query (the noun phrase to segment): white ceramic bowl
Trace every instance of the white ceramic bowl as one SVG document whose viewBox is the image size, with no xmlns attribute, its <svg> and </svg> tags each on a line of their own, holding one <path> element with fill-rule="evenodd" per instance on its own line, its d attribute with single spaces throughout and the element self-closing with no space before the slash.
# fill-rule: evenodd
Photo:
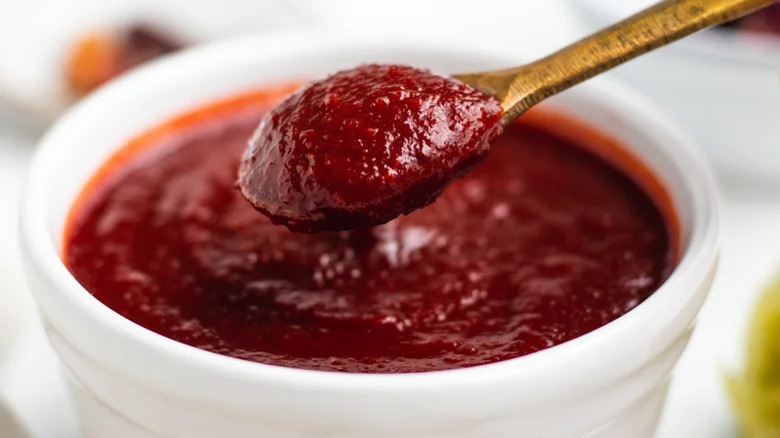
<svg viewBox="0 0 780 438">
<path fill-rule="evenodd" d="M 345 438 L 403 437 L 442 438 L 528 437 L 543 438 L 646 438 L 652 435 L 665 394 L 669 373 L 687 343 L 696 314 L 710 286 L 716 265 L 718 216 L 713 178 L 686 136 L 642 98 L 614 83 L 594 81 L 573 89 L 549 102 L 621 139 L 669 188 L 681 220 L 683 256 L 676 270 L 655 294 L 620 319 L 570 342 L 528 356 L 489 365 L 450 371 L 389 375 L 329 373 L 262 365 L 213 354 L 164 338 L 115 314 L 85 291 L 63 265 L 59 253 L 65 217 L 74 198 L 88 178 L 106 158 L 132 136 L 186 109 L 265 83 L 297 77 L 310 77 L 367 61 L 401 62 L 430 67 L 439 71 L 468 71 L 517 64 L 518 54 L 419 41 L 346 40 L 325 35 L 297 34 L 243 39 L 194 49 L 138 70 L 89 97 L 63 117 L 43 139 L 33 165 L 23 206 L 22 245 L 30 285 L 37 299 L 51 340 L 62 360 L 74 390 L 85 433 L 90 438 L 322 437 Z"/>
<path fill-rule="evenodd" d="M 736 177 L 762 183 L 780 184 L 780 81 L 777 74 L 780 64 L 780 37 L 718 29 L 711 29 L 692 36 L 627 64 L 615 71 L 615 75 L 641 89 L 655 100 L 669 113 L 692 131 L 722 173 L 731 178 Z M 656 0 L 578 0 L 570 3 L 582 12 L 589 29 L 595 29 L 623 18 Z"/>
</svg>

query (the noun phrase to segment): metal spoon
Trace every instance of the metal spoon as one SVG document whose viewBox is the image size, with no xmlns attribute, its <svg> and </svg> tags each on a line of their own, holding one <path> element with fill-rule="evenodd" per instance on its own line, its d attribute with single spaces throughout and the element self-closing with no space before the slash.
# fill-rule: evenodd
<svg viewBox="0 0 780 438">
<path fill-rule="evenodd" d="M 734 20 L 778 1 L 776 0 L 665 0 L 655 5 L 544 58 L 526 65 L 502 70 L 456 75 L 454 77 L 485 93 L 493 95 L 499 100 L 504 111 L 503 118 L 504 126 L 512 122 L 531 107 L 547 98 L 625 62 L 708 27 Z"/>
<path fill-rule="evenodd" d="M 707 27 L 733 20 L 779 0 L 667 0 L 533 63 L 513 68 L 454 76 L 459 82 L 402 66 L 370 65 L 343 71 L 309 85 L 280 104 L 265 116 L 244 154 L 239 170 L 239 188 L 246 199 L 275 222 L 296 231 L 311 232 L 363 228 L 381 224 L 431 203 L 451 181 L 463 175 L 486 154 L 493 138 L 532 106 L 555 94 L 636 57 Z M 481 109 L 474 111 L 475 93 L 487 101 Z M 378 100 L 383 100 L 387 113 L 373 107 Z M 470 117 L 475 114 L 490 114 L 486 118 Z"/>
</svg>

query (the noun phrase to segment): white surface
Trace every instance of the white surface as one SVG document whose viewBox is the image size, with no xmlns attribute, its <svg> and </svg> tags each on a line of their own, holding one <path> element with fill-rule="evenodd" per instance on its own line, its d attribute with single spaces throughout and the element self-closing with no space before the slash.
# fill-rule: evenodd
<svg viewBox="0 0 780 438">
<path fill-rule="evenodd" d="M 3 204 L 0 208 L 0 361 L 2 360 L 14 336 L 33 322 L 33 306 L 31 297 L 26 292 L 18 253 L 17 220 L 17 208 L 24 178 L 26 174 L 26 165 L 32 153 L 32 139 L 26 137 L 13 131 L 13 126 L 4 113 L 0 110 L 0 200 Z"/>
<path fill-rule="evenodd" d="M 42 327 L 37 325 L 26 331 L 16 344 L 9 358 L 0 370 L 0 396 L 5 401 L 7 410 L 16 416 L 18 421 L 25 426 L 33 438 L 76 438 L 80 437 L 72 401 L 62 378 L 60 364 L 46 339 Z M 6 438 L 4 430 L 0 429 L 0 437 Z"/>
<path fill-rule="evenodd" d="M 703 308 L 697 329 L 686 352 L 676 369 L 665 416 L 657 438 L 737 438 L 736 428 L 720 383 L 721 368 L 737 363 L 741 354 L 744 321 L 760 285 L 768 279 L 780 262 L 780 200 L 777 194 L 780 187 L 769 187 L 760 192 L 750 187 L 741 187 L 742 181 L 725 181 L 726 209 L 725 237 L 721 270 L 709 300 Z M 13 388 L 11 401 L 31 426 L 35 438 L 78 438 L 54 357 L 40 330 L 28 330 L 21 349 L 10 363 L 0 364 L 7 372 L 0 372 L 0 393 L 9 394 L 8 388 Z M 21 284 L 16 253 L 15 204 L 4 202 L 17 198 L 20 180 L 32 141 L 15 136 L 8 127 L 0 125 L 0 200 L 4 201 L 0 214 L 0 343 L 9 338 L 9 314 L 29 322 L 30 300 Z M 540 35 L 534 40 L 543 46 L 554 47 L 567 40 L 567 34 L 575 33 L 570 20 L 547 31 L 543 18 L 530 30 Z M 542 9 L 542 16 L 549 18 L 560 12 L 560 2 L 555 0 L 532 3 Z M 515 31 L 510 25 L 496 31 L 505 34 Z M 525 20 L 532 26 L 535 20 Z M 512 13 L 522 18 L 523 13 Z M 525 8 L 530 2 L 521 2 Z"/>
</svg>

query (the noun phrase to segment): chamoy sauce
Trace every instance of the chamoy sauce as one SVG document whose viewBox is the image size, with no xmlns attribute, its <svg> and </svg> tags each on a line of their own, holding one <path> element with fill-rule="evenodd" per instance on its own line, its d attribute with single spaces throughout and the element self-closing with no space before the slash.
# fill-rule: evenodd
<svg viewBox="0 0 780 438">
<path fill-rule="evenodd" d="M 453 182 L 433 204 L 375 228 L 314 234 L 294 233 L 258 213 L 235 188 L 236 171 L 248 139 L 274 99 L 260 92 L 203 108 L 141 136 L 109 162 L 87 186 L 72 211 L 64 242 L 64 259 L 76 279 L 102 303 L 133 322 L 175 340 L 216 353 L 262 363 L 317 370 L 375 373 L 404 373 L 468 367 L 526 355 L 583 335 L 625 314 L 654 293 L 674 265 L 674 231 L 652 199 L 633 180 L 587 149 L 600 146 L 587 129 L 564 117 L 532 111 L 497 138 L 489 155 L 464 178 Z"/>
<path fill-rule="evenodd" d="M 339 72 L 322 80 L 311 83 L 278 105 L 264 117 L 242 160 L 239 173 L 240 188 L 247 199 L 275 222 L 298 231 L 315 231 L 352 229 L 381 224 L 426 205 L 436 199 L 449 182 L 463 175 L 487 154 L 492 140 L 500 131 L 501 108 L 497 100 L 458 81 L 408 66 L 370 64 Z"/>
</svg>

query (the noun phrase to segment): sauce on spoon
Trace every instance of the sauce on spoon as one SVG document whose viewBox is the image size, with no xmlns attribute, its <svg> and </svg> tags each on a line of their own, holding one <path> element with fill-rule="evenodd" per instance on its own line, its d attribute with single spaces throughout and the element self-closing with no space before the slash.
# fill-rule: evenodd
<svg viewBox="0 0 780 438">
<path fill-rule="evenodd" d="M 359 228 L 382 224 L 400 215 L 409 213 L 434 201 L 451 181 L 463 175 L 487 155 L 491 141 L 500 133 L 501 106 L 496 99 L 456 80 L 407 66 L 370 64 L 339 72 L 325 79 L 311 83 L 281 103 L 264 117 L 243 157 L 239 172 L 239 185 L 244 197 L 276 223 L 285 225 L 294 230 L 310 232 Z"/>
</svg>

